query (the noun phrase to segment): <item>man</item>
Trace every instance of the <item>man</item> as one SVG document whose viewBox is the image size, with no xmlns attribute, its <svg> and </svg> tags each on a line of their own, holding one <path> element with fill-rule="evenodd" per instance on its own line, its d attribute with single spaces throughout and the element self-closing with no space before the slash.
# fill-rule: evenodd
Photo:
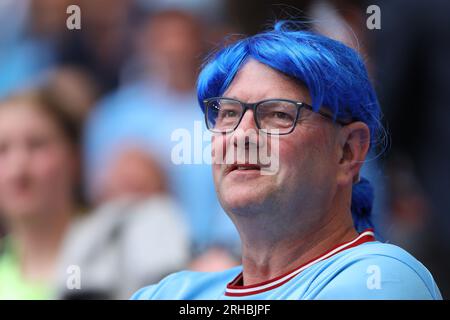
<svg viewBox="0 0 450 320">
<path fill-rule="evenodd" d="M 278 22 L 273 30 L 238 41 L 216 53 L 203 68 L 198 81 L 198 94 L 208 128 L 214 133 L 212 146 L 214 183 L 222 206 L 238 229 L 242 242 L 242 266 L 216 273 L 200 273 L 185 271 L 170 275 L 157 284 L 141 289 L 132 297 L 136 299 L 370 299 L 441 299 L 440 293 L 429 271 L 419 262 L 401 248 L 376 241 L 370 225 L 370 213 L 373 196 L 369 182 L 358 175 L 369 149 L 381 139 L 380 108 L 363 63 L 355 51 L 336 41 L 312 33 L 294 30 L 291 23 Z M 261 149 L 268 149 L 270 162 L 261 161 Z M 259 155 L 252 161 L 256 149 Z"/>
</svg>

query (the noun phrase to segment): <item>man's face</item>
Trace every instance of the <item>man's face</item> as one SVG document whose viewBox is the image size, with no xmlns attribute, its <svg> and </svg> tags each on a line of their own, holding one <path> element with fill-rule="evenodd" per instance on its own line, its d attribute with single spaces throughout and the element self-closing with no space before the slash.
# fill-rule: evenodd
<svg viewBox="0 0 450 320">
<path fill-rule="evenodd" d="M 263 166 L 258 164 L 254 166 L 238 166 L 226 161 L 219 163 L 217 158 L 213 163 L 214 180 L 219 199 L 226 212 L 246 215 L 263 211 L 281 209 L 288 207 L 306 209 L 315 207 L 330 195 L 335 187 L 339 159 L 337 142 L 335 138 L 338 127 L 329 120 L 312 111 L 302 110 L 297 124 L 293 132 L 287 135 L 275 136 L 254 135 L 247 141 L 254 141 L 245 148 L 246 144 L 235 142 L 245 140 L 249 133 L 258 133 L 252 110 L 248 110 L 244 115 L 236 131 L 228 135 L 214 134 L 212 140 L 213 160 L 219 153 L 225 157 L 231 153 L 235 156 L 241 152 L 250 152 L 257 150 L 267 145 L 272 160 L 277 159 L 277 170 L 272 174 L 262 174 Z M 274 98 L 288 99 L 311 104 L 309 93 L 305 87 L 271 68 L 254 60 L 249 60 L 241 69 L 223 96 L 249 103 Z M 248 153 L 246 159 L 250 159 Z"/>
</svg>

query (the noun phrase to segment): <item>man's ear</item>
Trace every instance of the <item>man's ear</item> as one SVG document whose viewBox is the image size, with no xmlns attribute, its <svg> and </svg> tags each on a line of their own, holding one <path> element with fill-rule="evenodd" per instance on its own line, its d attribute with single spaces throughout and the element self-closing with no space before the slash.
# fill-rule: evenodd
<svg viewBox="0 0 450 320">
<path fill-rule="evenodd" d="M 370 131 L 367 125 L 360 121 L 356 121 L 341 128 L 338 135 L 339 147 L 339 161 L 338 184 L 345 185 L 358 182 L 359 178 L 359 173 L 361 166 L 362 166 L 370 146 Z"/>
</svg>

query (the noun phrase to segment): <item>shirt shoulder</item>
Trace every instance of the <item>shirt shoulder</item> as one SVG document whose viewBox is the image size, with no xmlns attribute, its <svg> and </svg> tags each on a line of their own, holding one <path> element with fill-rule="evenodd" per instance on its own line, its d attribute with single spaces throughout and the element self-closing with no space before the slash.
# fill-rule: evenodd
<svg viewBox="0 0 450 320">
<path fill-rule="evenodd" d="M 210 299 L 217 299 L 223 295 L 226 285 L 241 272 L 242 267 L 241 266 L 218 272 L 205 272 L 183 271 L 174 273 L 164 278 L 158 283 L 143 288 L 137 291 L 131 298 L 133 300 L 157 300 L 161 299 L 172 300 Z"/>
<path fill-rule="evenodd" d="M 356 247 L 339 256 L 328 266 L 331 270 L 318 277 L 322 285 L 317 286 L 318 290 L 312 293 L 315 299 L 443 299 L 431 274 L 425 266 L 405 250 L 395 245 L 378 242 L 371 242 Z"/>
</svg>

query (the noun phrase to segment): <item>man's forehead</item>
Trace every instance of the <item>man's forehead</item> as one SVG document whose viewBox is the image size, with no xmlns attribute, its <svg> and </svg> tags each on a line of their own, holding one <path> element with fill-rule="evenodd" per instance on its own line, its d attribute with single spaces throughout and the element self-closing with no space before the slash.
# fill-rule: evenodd
<svg viewBox="0 0 450 320">
<path fill-rule="evenodd" d="M 223 95 L 230 98 L 234 98 L 246 102 L 254 102 L 266 99 L 277 98 L 291 99 L 297 101 L 309 103 L 311 102 L 310 96 L 308 90 L 305 86 L 286 75 L 254 59 L 248 59 L 237 73 L 235 77 Z"/>
</svg>

